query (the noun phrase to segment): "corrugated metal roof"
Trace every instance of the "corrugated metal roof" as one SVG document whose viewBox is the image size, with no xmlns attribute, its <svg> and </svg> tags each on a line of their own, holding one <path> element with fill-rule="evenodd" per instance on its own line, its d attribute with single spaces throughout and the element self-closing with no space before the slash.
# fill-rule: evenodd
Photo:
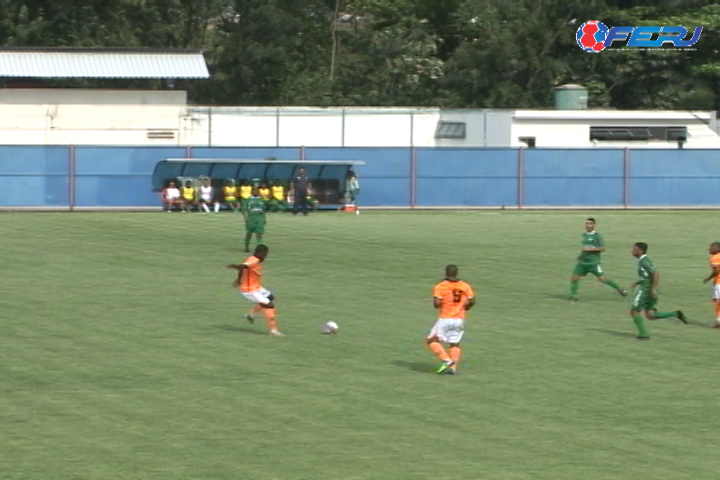
<svg viewBox="0 0 720 480">
<path fill-rule="evenodd" d="M 84 49 L 36 49 L 8 48 L 0 50 L 0 77 L 80 78 L 209 78 L 209 73 L 202 52 L 198 51 L 175 51 L 128 49 Z"/>
</svg>

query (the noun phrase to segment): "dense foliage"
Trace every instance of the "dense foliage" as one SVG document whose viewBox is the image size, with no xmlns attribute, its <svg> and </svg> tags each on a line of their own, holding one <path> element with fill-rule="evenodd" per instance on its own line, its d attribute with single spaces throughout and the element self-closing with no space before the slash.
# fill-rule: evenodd
<svg viewBox="0 0 720 480">
<path fill-rule="evenodd" d="M 564 0 L 359 0 L 352 2 L 333 0 L 91 0 L 0 0 L 0 42 L 7 46 L 162 47 L 203 49 L 212 74 L 210 81 L 179 81 L 194 103 L 219 105 L 436 106 L 451 108 L 540 108 L 552 106 L 554 85 L 580 83 L 590 88 L 590 105 L 618 108 L 720 109 L 720 3 L 707 0 Z M 691 29 L 698 25 L 705 27 L 695 50 L 627 50 L 589 54 L 576 47 L 575 32 L 588 19 L 598 19 L 609 25 L 681 25 Z M 68 80 L 51 82 L 55 86 L 148 86 L 146 81 Z M 160 81 L 149 86 L 161 88 Z"/>
</svg>

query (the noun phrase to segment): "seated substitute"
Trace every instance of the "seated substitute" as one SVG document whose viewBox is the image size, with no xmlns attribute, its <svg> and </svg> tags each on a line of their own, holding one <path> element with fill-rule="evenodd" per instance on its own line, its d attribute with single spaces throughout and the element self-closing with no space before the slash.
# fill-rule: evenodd
<svg viewBox="0 0 720 480">
<path fill-rule="evenodd" d="M 268 182 L 262 182 L 260 185 L 259 190 L 259 194 L 262 200 L 269 206 L 269 203 L 271 199 L 271 191 L 267 183 Z"/>
<path fill-rule="evenodd" d="M 272 212 L 284 211 L 287 209 L 287 204 L 285 200 L 286 193 L 284 187 L 279 179 L 276 179 L 271 188 L 271 199 L 269 205 Z"/>
<path fill-rule="evenodd" d="M 167 211 L 167 212 L 171 212 L 173 206 L 177 206 L 181 210 L 183 203 L 181 197 L 181 192 L 177 187 L 175 181 L 170 181 L 167 186 L 162 192 L 162 197 L 163 209 Z"/>
<path fill-rule="evenodd" d="M 211 182 L 209 178 L 205 178 L 202 183 L 199 189 L 199 204 L 202 209 L 206 214 L 210 212 L 208 204 L 214 203 L 214 212 L 218 214 L 220 203 L 215 200 L 215 189 L 211 186 Z"/>
<path fill-rule="evenodd" d="M 182 206 L 183 212 L 187 212 L 189 208 L 192 208 L 196 203 L 196 190 L 193 185 L 191 180 L 186 180 L 183 188 L 182 189 Z"/>
<path fill-rule="evenodd" d="M 314 190 L 310 189 L 309 188 L 306 199 L 307 203 L 309 206 L 310 210 L 316 210 L 320 203 L 320 201 L 316 198 L 316 194 Z"/>
<path fill-rule="evenodd" d="M 238 194 L 238 190 L 233 179 L 227 179 L 223 188 L 223 203 L 233 210 L 233 211 L 237 211 L 239 208 Z"/>
<path fill-rule="evenodd" d="M 243 209 L 244 205 L 252 195 L 252 186 L 249 181 L 245 179 L 240 179 L 240 189 L 239 187 L 240 194 L 240 204 Z"/>
</svg>

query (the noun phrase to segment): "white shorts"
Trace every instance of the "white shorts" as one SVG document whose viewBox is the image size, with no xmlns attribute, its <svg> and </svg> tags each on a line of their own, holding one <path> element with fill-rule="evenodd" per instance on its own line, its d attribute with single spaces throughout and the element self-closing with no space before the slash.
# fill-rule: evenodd
<svg viewBox="0 0 720 480">
<path fill-rule="evenodd" d="M 714 284 L 713 287 L 713 300 L 720 300 L 720 284 Z"/>
<path fill-rule="evenodd" d="M 202 201 L 211 202 L 212 198 L 212 196 L 210 195 L 201 195 L 201 199 Z"/>
<path fill-rule="evenodd" d="M 254 291 L 248 292 L 241 292 L 242 296 L 248 300 L 254 303 L 264 305 L 270 303 L 271 301 L 268 297 L 272 295 L 270 291 L 264 288 L 259 289 Z"/>
<path fill-rule="evenodd" d="M 460 343 L 464 333 L 464 319 L 450 318 L 446 318 L 444 319 L 438 319 L 433 326 L 427 338 L 437 337 L 440 341 L 453 344 Z"/>
</svg>

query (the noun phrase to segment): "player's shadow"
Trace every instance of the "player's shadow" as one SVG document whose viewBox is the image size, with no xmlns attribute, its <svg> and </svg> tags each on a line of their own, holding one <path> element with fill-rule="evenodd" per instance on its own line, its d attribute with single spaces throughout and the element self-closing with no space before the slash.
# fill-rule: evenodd
<svg viewBox="0 0 720 480">
<path fill-rule="evenodd" d="M 213 325 L 213 329 L 214 328 L 221 330 L 246 333 L 258 335 L 266 335 L 267 333 L 259 329 L 248 326 L 237 325 L 227 324 L 220 324 L 218 325 Z"/>
<path fill-rule="evenodd" d="M 688 320 L 688 324 L 691 326 L 701 327 L 704 328 L 708 328 L 709 330 L 709 326 L 707 323 L 699 322 L 701 321 Z"/>
<path fill-rule="evenodd" d="M 432 364 L 423 362 L 412 362 L 399 360 L 392 363 L 396 366 L 407 369 L 417 372 L 422 373 L 434 373 L 434 367 Z"/>
<path fill-rule="evenodd" d="M 622 337 L 626 338 L 631 337 L 633 338 L 637 336 L 636 335 L 632 333 L 628 332 L 623 332 L 604 329 L 599 329 L 593 328 L 592 331 L 603 333 L 614 336 L 618 337 Z"/>
<path fill-rule="evenodd" d="M 591 300 L 594 302 L 600 301 L 601 302 L 617 302 L 618 300 L 622 301 L 623 299 L 616 294 L 614 295 L 616 296 L 610 295 L 605 296 L 589 297 L 586 299 Z M 569 299 L 569 295 L 563 294 L 552 293 L 547 295 L 549 299 L 554 299 L 563 301 L 568 304 L 575 304 L 582 305 L 582 299 L 576 302 L 570 301 Z"/>
</svg>

